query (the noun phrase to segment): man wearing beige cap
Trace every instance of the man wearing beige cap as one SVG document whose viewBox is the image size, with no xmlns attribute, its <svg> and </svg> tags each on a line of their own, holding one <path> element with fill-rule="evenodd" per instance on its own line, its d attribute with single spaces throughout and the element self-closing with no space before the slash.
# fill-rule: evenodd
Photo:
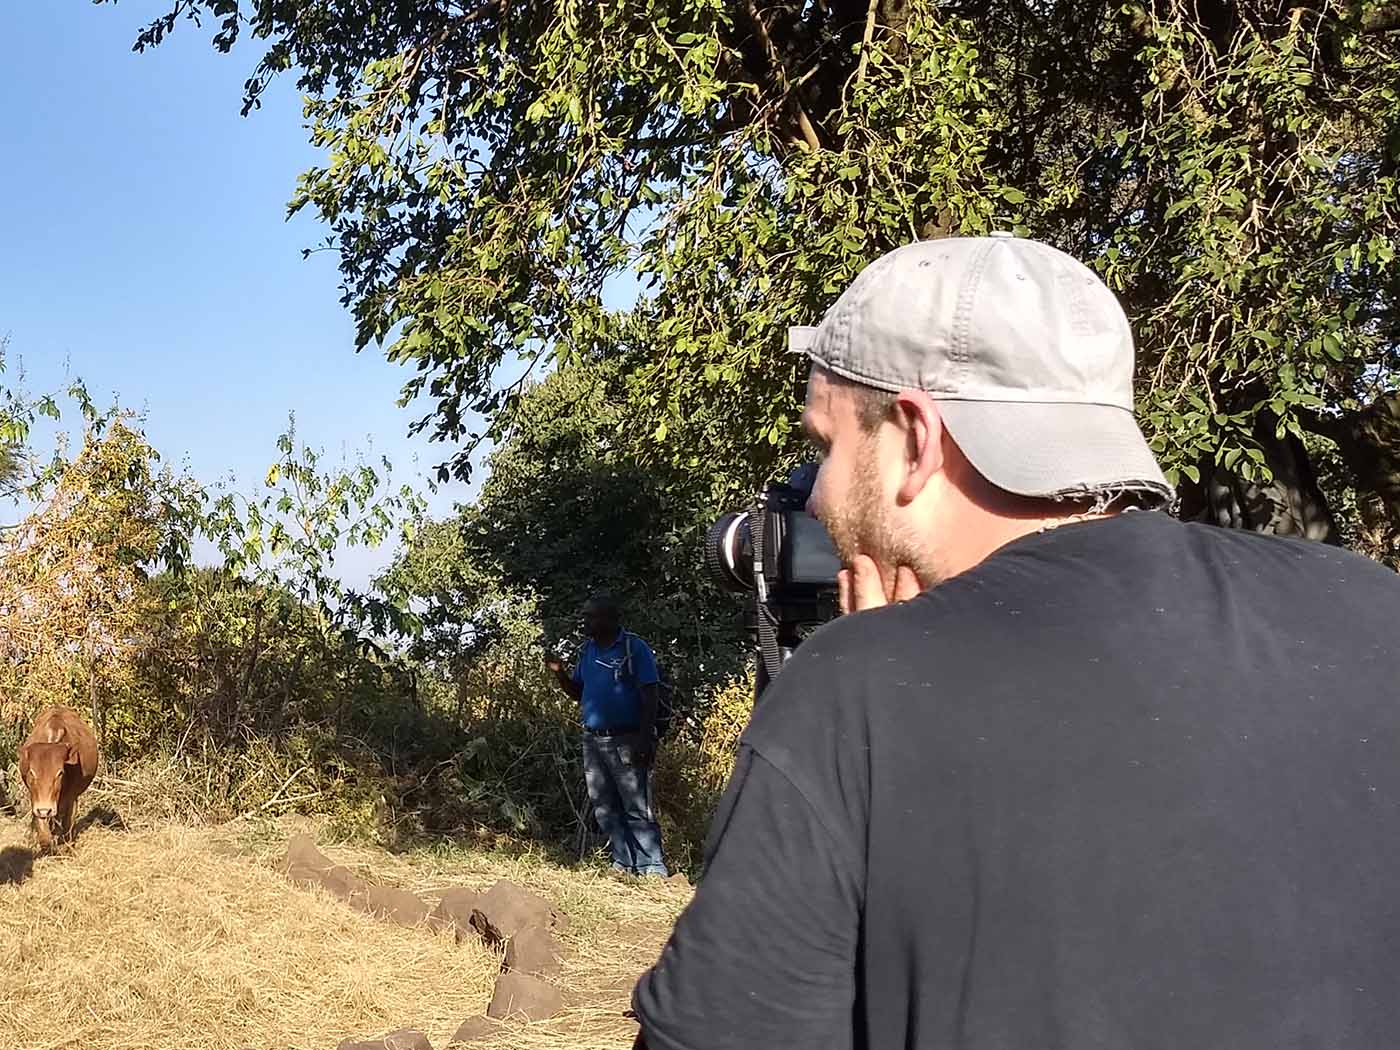
<svg viewBox="0 0 1400 1050">
<path fill-rule="evenodd" d="M 1130 327 L 1110 291 L 1083 265 L 1043 243 L 995 237 L 913 243 L 870 264 L 813 330 L 793 332 L 812 363 L 804 425 L 824 456 L 810 506 L 830 530 L 843 559 L 844 616 L 806 640 L 768 689 L 746 732 L 707 846 L 705 878 L 661 956 L 633 994 L 643 1045 L 658 1050 L 857 1047 L 980 1050 L 1255 1050 L 1394 1047 L 1400 1027 L 1400 581 L 1374 563 L 1335 548 L 1179 523 L 1160 509 L 1172 495 L 1132 417 Z"/>
</svg>

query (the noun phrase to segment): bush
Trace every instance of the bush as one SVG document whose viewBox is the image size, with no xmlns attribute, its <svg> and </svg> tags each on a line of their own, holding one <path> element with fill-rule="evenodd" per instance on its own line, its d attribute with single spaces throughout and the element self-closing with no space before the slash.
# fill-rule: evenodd
<svg viewBox="0 0 1400 1050">
<path fill-rule="evenodd" d="M 698 877 L 703 863 L 703 849 L 711 820 L 732 771 L 738 743 L 752 711 L 754 689 L 750 680 L 735 680 L 717 690 L 706 702 L 698 731 L 687 729 L 663 744 L 657 758 L 655 788 L 664 844 L 672 867 Z"/>
<path fill-rule="evenodd" d="M 490 836 L 507 841 L 529 839 L 577 859 L 587 844 L 591 813 L 584 788 L 577 707 L 542 667 L 546 612 L 533 590 L 497 579 L 464 557 L 459 526 L 439 527 L 368 596 L 350 594 L 328 575 L 338 544 L 421 527 L 421 517 L 394 518 L 415 505 L 412 496 L 382 497 L 380 477 L 366 469 L 321 475 L 316 458 L 285 434 L 261 499 L 217 499 L 156 468 L 159 458 L 128 416 L 89 417 L 82 448 L 72 461 L 56 460 L 48 487 L 35 493 L 34 510 L 0 542 L 0 802 L 21 802 L 23 791 L 11 757 L 41 707 L 60 702 L 82 711 L 99 737 L 108 788 L 140 782 L 123 803 L 156 819 L 201 823 L 293 810 L 326 817 L 339 835 L 395 846 L 426 836 Z M 639 605 L 640 627 L 655 638 L 690 703 L 663 749 L 657 773 L 660 816 L 675 865 L 697 871 L 708 818 L 731 769 L 734 745 L 749 712 L 747 686 L 710 684 L 738 659 L 737 648 L 700 625 L 700 613 L 674 596 Z M 193 568 L 187 555 L 200 535 L 215 541 L 226 557 L 221 567 Z M 569 596 L 553 595 L 557 619 Z"/>
</svg>

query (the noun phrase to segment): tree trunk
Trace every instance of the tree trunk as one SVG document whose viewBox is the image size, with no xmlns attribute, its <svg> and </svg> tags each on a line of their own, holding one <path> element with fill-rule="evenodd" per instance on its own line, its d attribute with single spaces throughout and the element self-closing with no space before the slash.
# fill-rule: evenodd
<svg viewBox="0 0 1400 1050">
<path fill-rule="evenodd" d="M 1181 516 L 1183 520 L 1202 521 L 1222 526 L 1338 544 L 1338 530 L 1308 454 L 1302 442 L 1292 434 L 1276 437 L 1276 420 L 1265 414 L 1256 426 L 1255 435 L 1274 478 L 1269 482 L 1250 481 L 1208 459 L 1200 463 L 1201 481 L 1181 486 Z"/>
<path fill-rule="evenodd" d="M 1383 555 L 1392 564 L 1400 552 L 1400 393 L 1389 393 L 1360 410 L 1342 417 L 1322 416 L 1314 413 L 1302 421 L 1310 431 L 1334 442 L 1341 458 L 1351 476 L 1364 542 L 1376 549 L 1368 553 Z"/>
</svg>

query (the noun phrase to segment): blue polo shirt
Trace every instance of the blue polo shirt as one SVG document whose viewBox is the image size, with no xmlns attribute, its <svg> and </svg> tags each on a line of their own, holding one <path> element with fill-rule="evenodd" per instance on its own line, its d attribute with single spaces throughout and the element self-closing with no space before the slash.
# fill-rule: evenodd
<svg viewBox="0 0 1400 1050">
<path fill-rule="evenodd" d="M 658 674 L 654 654 L 647 644 L 635 635 L 631 635 L 632 675 L 628 674 L 626 667 L 626 632 L 621 632 L 612 646 L 600 649 L 592 639 L 586 641 L 573 671 L 572 680 L 583 687 L 581 700 L 582 718 L 585 728 L 607 731 L 639 729 L 641 700 L 639 686 L 658 683 Z"/>
</svg>

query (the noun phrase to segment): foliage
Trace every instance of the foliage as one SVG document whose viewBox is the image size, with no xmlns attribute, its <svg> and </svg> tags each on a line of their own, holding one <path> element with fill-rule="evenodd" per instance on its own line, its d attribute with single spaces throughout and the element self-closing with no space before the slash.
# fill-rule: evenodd
<svg viewBox="0 0 1400 1050">
<path fill-rule="evenodd" d="M 328 471 L 288 431 L 262 497 L 246 499 L 229 492 L 215 499 L 188 478 L 164 469 L 130 413 L 96 410 L 77 385 L 76 401 L 84 422 L 81 443 L 70 459 L 61 433 L 51 460 L 24 489 L 29 512 L 0 538 L 0 732 L 9 754 L 41 706 L 68 703 L 91 718 L 108 762 L 121 763 L 165 751 L 184 761 L 198 753 L 209 796 L 228 808 L 262 803 L 329 809 L 347 827 L 393 829 L 410 786 L 400 773 L 440 761 L 464 741 L 443 728 L 418 700 L 416 670 L 385 645 L 382 631 L 409 623 L 382 597 L 350 594 L 331 575 L 334 554 L 346 543 L 374 542 L 407 526 L 422 504 L 411 492 L 388 493 L 386 479 L 367 469 Z M 224 549 L 223 564 L 201 568 L 191 564 L 192 549 L 202 539 Z M 10 407 L 36 404 L 18 389 L 4 399 Z M 411 804 L 431 811 L 435 800 L 424 797 Z"/>
<path fill-rule="evenodd" d="M 188 482 L 156 469 L 157 455 L 127 418 L 114 414 L 89 417 L 82 451 L 58 473 L 47 502 L 12 530 L 0 551 L 0 696 L 6 697 L 5 721 L 31 714 L 44 703 L 65 702 L 90 711 L 102 740 L 122 739 L 137 730 L 138 712 L 109 703 L 113 697 L 130 696 L 137 687 L 140 655 L 151 646 L 152 605 L 146 585 L 147 567 L 160 563 L 181 567 L 189 552 L 189 524 L 197 510 L 196 496 Z"/>
<path fill-rule="evenodd" d="M 554 648 L 578 643 L 580 605 L 591 592 L 608 590 L 620 599 L 628 626 L 649 641 L 674 674 L 682 696 L 694 699 L 739 671 L 745 646 L 738 629 L 739 599 L 718 592 L 702 570 L 701 539 L 712 520 L 702 494 L 687 495 L 686 479 L 640 458 L 623 422 L 627 404 L 622 375 L 615 358 L 574 362 L 521 392 L 519 426 L 489 459 L 489 474 L 476 501 L 455 519 L 422 530 L 381 583 L 421 603 L 426 630 L 420 655 L 460 669 L 497 647 L 518 653 L 530 645 Z"/>
<path fill-rule="evenodd" d="M 698 874 L 702 867 L 704 846 L 711 821 L 732 771 L 740 737 L 747 725 L 753 704 L 753 683 L 747 679 L 738 679 L 718 687 L 705 705 L 703 719 L 680 738 L 662 746 L 658 754 L 655 787 L 658 803 L 658 813 L 669 862 L 672 866 Z"/>
<path fill-rule="evenodd" d="M 588 843 L 576 707 L 542 670 L 543 648 L 572 633 L 582 596 L 608 585 L 631 602 L 632 620 L 675 669 L 693 705 L 664 752 L 662 817 L 672 855 L 695 870 L 706 822 L 747 712 L 746 689 L 723 688 L 741 659 L 733 625 L 738 603 L 709 591 L 700 574 L 694 536 L 707 522 L 695 508 L 668 498 L 656 470 L 639 464 L 618 425 L 625 401 L 616 361 L 570 365 L 521 393 L 531 421 L 497 449 L 480 499 L 451 522 L 426 522 L 420 497 L 391 483 L 389 466 L 328 469 L 288 428 L 259 493 L 209 492 L 165 469 L 133 416 L 76 398 L 85 429 L 71 460 L 61 435 L 51 465 L 34 476 L 32 510 L 0 543 L 2 734 L 10 751 L 38 707 L 58 700 L 91 712 L 109 762 L 123 768 L 159 755 L 171 771 L 171 794 L 151 803 L 210 821 L 291 808 L 327 815 L 338 832 L 396 842 L 426 834 L 477 834 L 487 828 L 578 852 Z M 366 595 L 349 592 L 335 577 L 335 556 L 345 545 L 397 540 L 404 553 Z M 215 565 L 195 566 L 190 553 L 201 542 L 221 552 Z M 10 404 L 31 403 L 13 390 Z"/>
<path fill-rule="evenodd" d="M 26 450 L 26 445 L 35 424 L 42 418 L 59 419 L 59 412 L 56 394 L 34 396 L 25 392 L 23 382 L 0 385 L 0 498 L 20 498 L 34 492 L 34 487 L 50 479 L 54 464 L 50 462 L 48 472 L 32 461 Z M 91 413 L 92 406 L 80 382 L 73 382 L 67 393 Z M 0 376 L 6 372 L 6 355 L 9 341 L 8 336 L 0 336 Z"/>
<path fill-rule="evenodd" d="M 315 612 L 322 631 L 353 631 L 357 621 L 366 621 L 379 634 L 410 631 L 413 626 L 395 605 L 346 590 L 333 572 L 336 553 L 342 546 L 375 548 L 391 538 L 409 542 L 425 505 L 422 497 L 406 484 L 391 490 L 392 463 L 381 457 L 379 471 L 364 463 L 327 471 L 321 464 L 318 451 L 297 441 L 293 418 L 276 443 L 280 458 L 268 468 L 260 498 L 248 498 L 233 490 L 214 500 L 202 527 L 223 554 L 225 569 L 255 582 L 289 587 L 298 601 Z"/>
<path fill-rule="evenodd" d="M 330 3 L 326 0 L 183 0 L 139 37 L 138 48 L 159 43 L 183 16 L 216 15 L 221 50 L 249 35 L 267 48 L 247 85 L 249 106 L 278 71 L 296 68 L 324 163 L 303 175 L 291 207 L 313 207 L 329 226 L 362 342 L 387 341 L 389 357 L 417 367 L 405 391 L 437 399 L 426 426 L 445 439 L 464 435 L 468 409 L 487 410 L 498 430 L 518 420 L 519 389 L 492 387 L 498 365 L 515 357 L 619 355 L 628 398 L 621 421 L 655 462 L 705 472 L 714 506 L 751 487 L 795 448 L 799 364 L 781 353 L 785 324 L 811 322 L 866 260 L 909 239 L 1011 227 L 1057 244 L 1097 266 L 1124 301 L 1139 333 L 1141 412 L 1168 473 L 1181 479 L 1186 513 L 1229 524 L 1333 538 L 1336 506 L 1368 506 L 1393 532 L 1400 515 L 1394 444 L 1380 444 L 1395 419 L 1397 168 L 1400 163 L 1400 18 L 1381 0 L 1328 0 L 1308 8 L 1246 0 L 1205 5 L 1163 0 L 1043 4 L 917 0 L 628 0 L 622 3 Z M 634 308 L 609 311 L 603 287 L 633 275 L 645 288 Z M 1311 449 L 1336 449 L 1335 483 L 1323 494 Z"/>
<path fill-rule="evenodd" d="M 639 462 L 621 425 L 626 397 L 616 359 L 573 362 L 520 392 L 520 425 L 489 459 L 489 474 L 476 501 L 448 521 L 426 523 L 378 584 L 413 608 L 425 631 L 408 651 L 423 664 L 426 701 L 472 739 L 469 747 L 441 772 L 451 789 L 437 793 L 490 807 L 515 831 L 576 847 L 590 817 L 582 786 L 577 707 L 541 668 L 544 650 L 577 644 L 579 608 L 589 592 L 606 588 L 622 599 L 628 625 L 649 640 L 676 677 L 684 711 L 667 746 L 659 806 L 673 856 L 697 863 L 707 812 L 727 772 L 716 772 L 712 720 L 727 711 L 722 690 L 742 664 L 744 647 L 736 629 L 740 602 L 717 592 L 702 574 L 699 537 L 710 521 L 697 505 L 676 498 L 684 485 L 668 483 L 663 468 Z"/>
</svg>

